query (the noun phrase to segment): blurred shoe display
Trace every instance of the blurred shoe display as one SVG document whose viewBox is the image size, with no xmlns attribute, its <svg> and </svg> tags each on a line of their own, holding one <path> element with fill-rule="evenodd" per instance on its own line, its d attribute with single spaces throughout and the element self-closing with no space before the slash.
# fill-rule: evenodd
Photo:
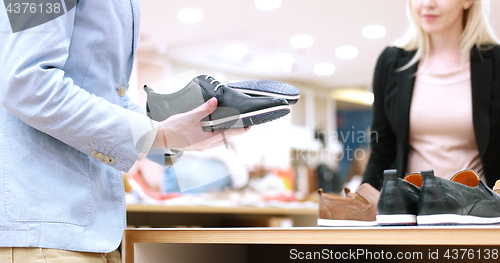
<svg viewBox="0 0 500 263">
<path fill-rule="evenodd" d="M 171 193 L 163 193 L 159 191 L 152 190 L 146 182 L 143 177 L 140 170 L 132 175 L 128 178 L 128 182 L 132 188 L 138 195 L 141 200 L 147 203 L 154 204 L 163 204 L 164 201 L 182 196 L 182 194 L 177 192 Z"/>
<path fill-rule="evenodd" d="M 319 213 L 318 226 L 373 226 L 377 225 L 376 218 L 376 211 L 377 203 L 380 194 L 378 190 L 374 188 L 370 185 L 365 183 L 358 188 L 357 193 L 352 193 L 346 188 L 346 197 L 342 197 L 331 194 L 323 193 L 322 189 L 318 189 L 319 196 Z"/>
</svg>

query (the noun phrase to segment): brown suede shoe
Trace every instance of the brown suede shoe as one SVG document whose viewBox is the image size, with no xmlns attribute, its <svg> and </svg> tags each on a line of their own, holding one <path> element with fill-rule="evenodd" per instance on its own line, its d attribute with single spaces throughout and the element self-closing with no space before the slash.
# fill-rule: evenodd
<svg viewBox="0 0 500 263">
<path fill-rule="evenodd" d="M 330 194 L 323 193 L 322 189 L 318 189 L 319 196 L 319 213 L 318 226 L 373 226 L 377 225 L 376 218 L 377 211 L 376 210 L 380 192 L 367 183 L 363 183 L 358 189 L 357 193 L 350 193 L 349 189 L 345 189 L 346 197 L 342 197 Z"/>
<path fill-rule="evenodd" d="M 493 189 L 496 193 L 500 194 L 500 180 L 497 180 L 495 184 Z"/>
</svg>

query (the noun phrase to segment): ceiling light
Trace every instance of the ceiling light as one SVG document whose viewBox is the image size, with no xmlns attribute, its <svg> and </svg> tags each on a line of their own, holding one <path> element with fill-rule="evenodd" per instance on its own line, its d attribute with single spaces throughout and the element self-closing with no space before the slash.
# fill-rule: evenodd
<svg viewBox="0 0 500 263">
<path fill-rule="evenodd" d="M 374 94 L 370 92 L 369 92 L 362 94 L 362 101 L 367 104 L 369 105 L 373 104 L 374 100 Z"/>
<path fill-rule="evenodd" d="M 335 51 L 335 55 L 339 58 L 344 59 L 350 59 L 355 58 L 358 54 L 358 50 L 356 47 L 352 46 L 340 46 L 342 47 L 338 47 Z"/>
<path fill-rule="evenodd" d="M 335 71 L 335 67 L 333 64 L 329 63 L 319 63 L 315 65 L 313 70 L 315 74 L 321 76 L 325 76 L 332 75 Z"/>
<path fill-rule="evenodd" d="M 255 5 L 260 9 L 266 10 L 270 10 L 275 9 L 280 7 L 282 3 L 282 0 L 255 0 Z"/>
<path fill-rule="evenodd" d="M 307 35 L 296 35 L 291 38 L 290 39 L 290 45 L 295 48 L 307 48 L 312 46 L 314 42 L 314 40 L 311 36 Z"/>
<path fill-rule="evenodd" d="M 186 23 L 195 23 L 199 22 L 203 19 L 204 15 L 202 11 L 198 9 L 190 8 L 185 8 L 187 9 L 183 9 L 178 12 L 177 16 L 180 21 Z"/>
<path fill-rule="evenodd" d="M 224 54 L 228 57 L 234 60 L 239 60 L 245 56 L 248 52 L 248 50 L 246 46 L 241 44 L 229 44 L 231 45 L 227 45 L 224 50 Z"/>
<path fill-rule="evenodd" d="M 362 35 L 367 38 L 372 39 L 376 39 L 384 37 L 386 34 L 386 28 L 380 25 L 370 25 L 365 27 L 364 27 L 362 31 Z"/>
<path fill-rule="evenodd" d="M 360 88 L 349 87 L 351 88 L 345 88 L 333 90 L 331 94 L 334 100 L 358 104 L 363 105 L 372 105 L 374 100 L 374 96 L 372 92 L 368 92 L 364 89 Z"/>
<path fill-rule="evenodd" d="M 295 61 L 294 57 L 292 55 L 288 54 L 277 54 L 272 57 L 271 61 L 273 65 L 273 66 L 281 68 L 283 71 L 287 72 L 291 72 L 292 70 L 293 65 Z"/>
</svg>

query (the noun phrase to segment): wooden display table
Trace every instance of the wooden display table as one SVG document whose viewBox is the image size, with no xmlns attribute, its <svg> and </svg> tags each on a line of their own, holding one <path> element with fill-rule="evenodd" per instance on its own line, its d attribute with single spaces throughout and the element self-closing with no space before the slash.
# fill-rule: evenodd
<svg viewBox="0 0 500 263">
<path fill-rule="evenodd" d="M 384 246 L 395 245 L 435 245 L 500 246 L 500 226 L 449 226 L 431 227 L 415 226 L 413 227 L 380 227 L 334 228 L 228 228 L 208 229 L 204 228 L 194 229 L 190 228 L 176 229 L 126 229 L 124 233 L 123 250 L 124 263 L 177 262 L 244 262 L 246 247 L 256 245 L 308 245 L 380 245 Z M 485 255 L 485 251 L 478 251 L 472 250 L 476 257 Z M 429 257 L 432 250 L 429 248 Z"/>
</svg>

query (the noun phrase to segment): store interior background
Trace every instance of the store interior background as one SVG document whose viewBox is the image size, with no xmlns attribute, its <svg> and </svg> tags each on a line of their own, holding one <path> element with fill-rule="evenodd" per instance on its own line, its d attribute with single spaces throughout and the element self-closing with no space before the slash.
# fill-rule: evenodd
<svg viewBox="0 0 500 263">
<path fill-rule="evenodd" d="M 229 189 L 222 190 L 221 184 L 215 184 L 214 189 L 205 186 L 182 192 L 192 194 L 222 192 L 231 193 L 231 198 L 237 193 L 252 191 L 265 198 L 251 200 L 262 203 L 253 205 L 260 206 L 272 199 L 277 206 L 300 202 L 309 203 L 303 207 L 314 208 L 318 186 L 329 192 L 340 192 L 353 175 L 361 175 L 368 155 L 369 127 L 371 122 L 372 80 L 375 63 L 382 50 L 404 34 L 409 25 L 406 15 L 406 0 L 283 0 L 278 8 L 268 10 L 258 8 L 257 1 L 272 6 L 273 0 L 256 1 L 252 0 L 141 0 L 141 15 L 140 40 L 128 94 L 133 100 L 144 106 L 147 97 L 142 88 L 146 83 L 159 93 L 170 93 L 181 89 L 196 75 L 210 75 L 221 81 L 253 79 L 270 79 L 284 82 L 299 88 L 301 96 L 297 104 L 291 106 L 291 113 L 285 117 L 269 123 L 252 127 L 248 133 L 230 140 L 228 149 L 221 147 L 201 153 L 186 153 L 185 158 L 196 161 L 183 165 L 200 166 L 200 169 L 178 169 L 192 174 L 176 174 L 189 180 L 207 180 L 205 172 L 209 173 L 203 163 L 195 160 L 210 160 L 224 164 L 227 169 L 218 178 L 224 184 L 224 178 L 231 181 Z M 140 171 L 150 188 L 165 192 L 177 191 L 167 183 L 176 184 L 175 180 L 168 181 L 163 170 L 146 161 L 134 169 Z M 187 8 L 197 8 L 203 13 L 202 21 L 191 23 L 180 22 L 179 11 Z M 292 47 L 290 39 L 296 35 L 309 35 L 314 40 L 310 47 Z M 385 32 L 377 38 L 368 38 L 363 35 L 363 29 L 371 24 L 385 27 Z M 495 14 L 500 14 L 500 1 L 492 0 L 491 5 L 492 21 L 496 34 L 500 37 L 500 19 L 495 19 Z M 331 66 L 321 76 L 314 72 L 318 63 L 331 63 L 334 67 L 333 74 L 327 74 Z M 344 55 L 338 47 L 353 46 L 357 49 L 352 58 L 340 58 Z M 236 171 L 234 175 L 228 176 L 229 171 Z M 212 198 L 205 198 L 207 206 Z"/>
</svg>

